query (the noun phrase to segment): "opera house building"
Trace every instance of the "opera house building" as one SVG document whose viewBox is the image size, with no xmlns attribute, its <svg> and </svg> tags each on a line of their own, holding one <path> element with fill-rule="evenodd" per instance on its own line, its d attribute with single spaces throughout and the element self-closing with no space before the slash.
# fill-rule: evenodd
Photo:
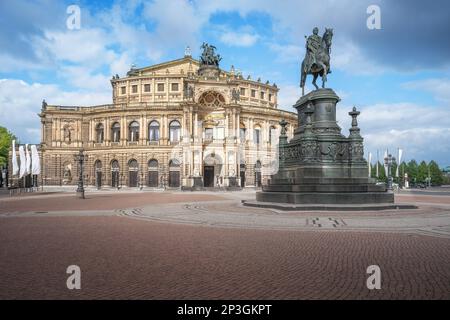
<svg viewBox="0 0 450 320">
<path fill-rule="evenodd" d="M 220 56 L 214 54 L 214 47 L 207 45 L 200 60 L 193 59 L 188 52 L 180 59 L 142 68 L 132 67 L 125 77 L 112 76 L 112 104 L 89 106 L 71 106 L 53 105 L 44 101 L 40 115 L 42 125 L 40 153 L 42 158 L 42 184 L 47 185 L 76 185 L 78 180 L 78 165 L 74 155 L 83 149 L 87 159 L 84 165 L 85 184 L 101 187 L 181 188 L 185 189 L 258 187 L 277 169 L 279 122 L 284 119 L 289 123 L 287 134 L 291 138 L 297 125 L 297 117 L 295 113 L 284 111 L 277 108 L 277 85 L 244 77 L 232 67 L 229 71 L 221 70 L 219 66 Z"/>
</svg>

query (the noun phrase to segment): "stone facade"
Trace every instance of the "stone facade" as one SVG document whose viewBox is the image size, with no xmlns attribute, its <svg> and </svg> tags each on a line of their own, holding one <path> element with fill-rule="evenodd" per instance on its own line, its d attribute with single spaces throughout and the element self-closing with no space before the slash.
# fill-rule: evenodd
<svg viewBox="0 0 450 320">
<path fill-rule="evenodd" d="M 238 187 L 257 186 L 265 182 L 276 166 L 280 120 L 284 119 L 289 123 L 287 135 L 292 137 L 297 127 L 297 115 L 293 113 L 277 109 L 277 88 L 275 84 L 264 83 L 244 78 L 232 68 L 229 72 L 218 69 L 216 74 L 198 72 L 200 63 L 188 55 L 184 58 L 140 69 L 132 68 L 125 77 L 114 76 L 111 80 L 113 104 L 84 107 L 80 106 L 63 106 L 44 104 L 40 115 L 42 126 L 40 151 L 43 164 L 41 181 L 46 185 L 76 185 L 78 170 L 74 155 L 83 147 L 88 158 L 84 170 L 86 184 L 106 187 L 131 186 L 184 188 L 201 187 Z"/>
</svg>

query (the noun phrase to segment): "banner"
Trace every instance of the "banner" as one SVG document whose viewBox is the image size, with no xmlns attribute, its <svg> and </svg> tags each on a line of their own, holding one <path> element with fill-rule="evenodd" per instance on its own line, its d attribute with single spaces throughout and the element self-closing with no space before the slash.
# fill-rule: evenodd
<svg viewBox="0 0 450 320">
<path fill-rule="evenodd" d="M 40 167 L 40 160 L 36 145 L 31 145 L 31 150 L 32 166 L 31 173 L 34 175 L 39 175 L 40 173 L 41 168 Z"/>
<path fill-rule="evenodd" d="M 385 176 L 388 177 L 388 167 L 386 161 L 384 159 L 386 159 L 388 155 L 388 150 L 386 149 L 383 160 L 385 172 Z"/>
<path fill-rule="evenodd" d="M 27 175 L 31 173 L 31 159 L 29 151 L 28 144 L 25 144 L 26 163 L 25 174 L 26 175 Z"/>
<path fill-rule="evenodd" d="M 15 144 L 15 140 L 12 140 L 12 174 L 13 176 L 18 174 L 19 172 L 19 167 L 17 159 Z"/>
<path fill-rule="evenodd" d="M 368 157 L 368 176 L 370 179 L 371 175 L 371 168 L 372 156 L 371 152 L 369 152 Z"/>
<path fill-rule="evenodd" d="M 20 165 L 20 169 L 19 178 L 21 178 L 25 175 L 26 171 L 26 158 L 23 146 L 19 146 L 19 151 Z"/>
<path fill-rule="evenodd" d="M 376 178 L 380 177 L 379 176 L 379 152 L 377 149 L 377 156 L 376 171 Z"/>
<path fill-rule="evenodd" d="M 397 165 L 396 172 L 396 177 L 399 177 L 399 168 L 401 164 L 402 158 L 403 150 L 399 148 L 398 151 Z"/>
</svg>

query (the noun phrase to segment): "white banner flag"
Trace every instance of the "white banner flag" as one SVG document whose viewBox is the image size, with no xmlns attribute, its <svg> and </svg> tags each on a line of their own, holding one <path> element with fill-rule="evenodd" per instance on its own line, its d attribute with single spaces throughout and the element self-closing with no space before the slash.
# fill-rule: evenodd
<svg viewBox="0 0 450 320">
<path fill-rule="evenodd" d="M 388 167 L 384 159 L 386 159 L 388 155 L 388 150 L 386 150 L 384 154 L 383 163 L 384 163 L 385 175 L 387 178 L 388 174 Z"/>
<path fill-rule="evenodd" d="M 23 146 L 19 146 L 19 151 L 20 165 L 20 169 L 19 178 L 21 178 L 25 175 L 26 171 L 26 158 Z"/>
<path fill-rule="evenodd" d="M 12 143 L 12 174 L 13 176 L 18 174 L 19 172 L 19 167 L 17 159 L 15 144 L 15 140 L 13 140 Z"/>
<path fill-rule="evenodd" d="M 401 164 L 402 158 L 403 150 L 399 148 L 398 151 L 397 165 L 396 172 L 396 177 L 399 177 L 399 169 Z"/>
<path fill-rule="evenodd" d="M 31 159 L 29 151 L 28 144 L 26 144 L 25 147 L 26 163 L 26 169 L 25 174 L 27 175 L 31 173 Z"/>
<path fill-rule="evenodd" d="M 34 175 L 39 175 L 40 173 L 40 160 L 39 155 L 37 150 L 36 145 L 31 145 L 31 152 L 32 164 L 32 168 L 31 173 Z"/>
<path fill-rule="evenodd" d="M 369 152 L 368 157 L 368 176 L 370 179 L 371 175 L 371 166 L 372 156 L 371 152 Z"/>
<path fill-rule="evenodd" d="M 379 176 L 379 152 L 377 149 L 377 156 L 376 171 L 376 178 L 380 177 Z"/>
</svg>

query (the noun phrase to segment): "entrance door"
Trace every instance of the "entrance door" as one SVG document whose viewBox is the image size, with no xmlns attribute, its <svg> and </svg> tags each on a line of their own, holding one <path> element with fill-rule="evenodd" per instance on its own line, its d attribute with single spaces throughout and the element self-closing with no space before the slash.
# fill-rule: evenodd
<svg viewBox="0 0 450 320">
<path fill-rule="evenodd" d="M 207 187 L 214 187 L 214 166 L 204 166 L 204 186 Z"/>
<path fill-rule="evenodd" d="M 97 188 L 101 188 L 102 184 L 102 172 L 100 171 L 96 171 L 96 184 Z"/>
<path fill-rule="evenodd" d="M 180 185 L 180 171 L 169 171 L 169 187 L 178 188 Z"/>
<path fill-rule="evenodd" d="M 138 185 L 138 171 L 129 171 L 129 187 L 137 187 Z"/>
<path fill-rule="evenodd" d="M 149 187 L 158 187 L 158 171 L 151 170 L 150 172 L 149 170 L 149 184 L 148 182 Z"/>
<path fill-rule="evenodd" d="M 111 183 L 112 187 L 119 187 L 119 172 L 117 171 L 112 171 Z"/>
<path fill-rule="evenodd" d="M 240 166 L 240 179 L 241 183 L 240 185 L 242 188 L 245 187 L 245 166 L 246 165 L 242 164 Z"/>
</svg>

